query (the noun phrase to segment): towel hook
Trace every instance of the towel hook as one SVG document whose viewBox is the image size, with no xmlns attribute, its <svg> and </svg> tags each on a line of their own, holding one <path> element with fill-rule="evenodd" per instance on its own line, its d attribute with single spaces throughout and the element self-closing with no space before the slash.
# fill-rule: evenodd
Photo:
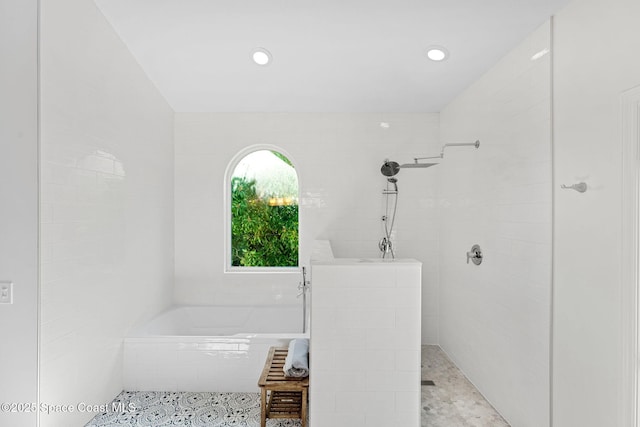
<svg viewBox="0 0 640 427">
<path fill-rule="evenodd" d="M 586 192 L 587 188 L 587 184 L 585 182 L 581 182 L 569 186 L 562 184 L 561 187 L 563 189 L 572 189 L 581 193 L 582 193 Z"/>
</svg>

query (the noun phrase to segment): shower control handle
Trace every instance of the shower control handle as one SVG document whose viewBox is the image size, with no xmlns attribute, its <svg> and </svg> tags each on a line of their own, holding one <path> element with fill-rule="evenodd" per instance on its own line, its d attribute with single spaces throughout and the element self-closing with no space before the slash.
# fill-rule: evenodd
<svg viewBox="0 0 640 427">
<path fill-rule="evenodd" d="M 467 264 L 469 264 L 469 259 L 470 261 L 470 258 L 475 265 L 479 265 L 481 264 L 483 259 L 483 255 L 481 249 L 479 245 L 476 244 L 472 246 L 471 251 L 470 251 L 466 253 L 467 259 Z"/>
</svg>

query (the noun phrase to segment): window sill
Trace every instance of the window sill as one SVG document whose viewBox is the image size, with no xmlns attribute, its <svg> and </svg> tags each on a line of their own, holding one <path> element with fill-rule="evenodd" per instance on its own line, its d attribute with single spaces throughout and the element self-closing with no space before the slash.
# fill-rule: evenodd
<svg viewBox="0 0 640 427">
<path fill-rule="evenodd" d="M 300 265 L 295 267 L 226 267 L 224 273 L 227 274 L 247 274 L 245 273 L 253 274 L 257 273 L 266 274 L 271 274 L 275 273 L 282 274 L 300 274 L 301 269 Z"/>
</svg>

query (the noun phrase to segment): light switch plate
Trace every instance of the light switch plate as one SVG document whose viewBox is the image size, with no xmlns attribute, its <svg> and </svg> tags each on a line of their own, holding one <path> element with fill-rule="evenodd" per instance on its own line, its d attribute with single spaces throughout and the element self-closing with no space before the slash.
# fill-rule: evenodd
<svg viewBox="0 0 640 427">
<path fill-rule="evenodd" d="M 0 304 L 13 304 L 13 284 L 12 282 L 8 282 L 4 281 L 6 282 L 0 282 Z"/>
</svg>

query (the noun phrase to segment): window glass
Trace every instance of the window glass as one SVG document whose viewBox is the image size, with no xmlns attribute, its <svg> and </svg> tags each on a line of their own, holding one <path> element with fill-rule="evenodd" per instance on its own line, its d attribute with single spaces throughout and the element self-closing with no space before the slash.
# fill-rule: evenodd
<svg viewBox="0 0 640 427">
<path fill-rule="evenodd" d="M 277 151 L 267 150 L 259 150 L 248 154 L 238 162 L 231 176 L 231 266 L 236 267 L 298 267 L 298 179 L 296 171 L 289 159 Z"/>
</svg>

